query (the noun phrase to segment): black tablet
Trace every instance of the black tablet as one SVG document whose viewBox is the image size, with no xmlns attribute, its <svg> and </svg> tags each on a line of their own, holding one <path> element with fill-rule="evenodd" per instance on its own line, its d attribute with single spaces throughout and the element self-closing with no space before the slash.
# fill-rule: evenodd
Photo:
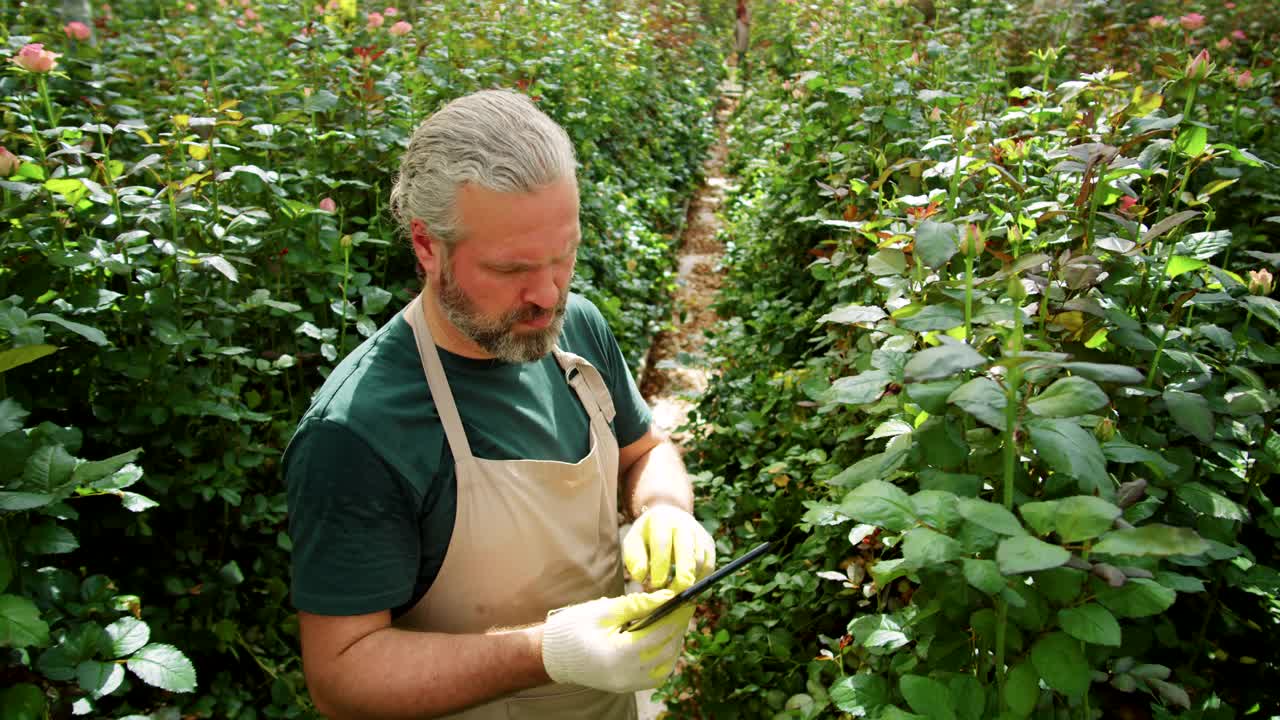
<svg viewBox="0 0 1280 720">
<path fill-rule="evenodd" d="M 640 630 L 661 619 L 686 602 L 692 599 L 722 579 L 768 551 L 773 545 L 773 541 L 766 541 L 708 575 L 695 583 L 664 603 L 647 616 L 641 619 L 631 621 L 622 627 L 621 632 Z"/>
</svg>

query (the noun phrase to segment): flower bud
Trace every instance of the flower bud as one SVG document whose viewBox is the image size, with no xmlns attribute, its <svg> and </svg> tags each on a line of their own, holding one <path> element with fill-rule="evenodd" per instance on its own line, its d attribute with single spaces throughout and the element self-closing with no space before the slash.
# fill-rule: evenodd
<svg viewBox="0 0 1280 720">
<path fill-rule="evenodd" d="M 351 248 L 353 244 L 353 239 L 351 234 L 346 234 L 341 237 L 340 242 L 340 246 L 345 249 Z"/>
<path fill-rule="evenodd" d="M 5 148 L 0 146 L 0 178 L 8 178 L 16 174 L 21 164 L 21 160 Z"/>
<path fill-rule="evenodd" d="M 1250 294 L 1261 296 L 1269 295 L 1274 288 L 1274 284 L 1273 277 L 1267 269 L 1248 272 L 1249 280 L 1248 287 Z"/>
<path fill-rule="evenodd" d="M 960 245 L 960 249 L 963 254 L 968 257 L 975 257 L 979 256 L 984 252 L 986 243 L 984 234 L 979 226 L 972 224 L 967 224 L 961 231 L 962 236 Z"/>
<path fill-rule="evenodd" d="M 1116 434 L 1116 426 L 1113 420 L 1109 418 L 1101 418 L 1095 427 L 1094 435 L 1100 441 L 1105 443 L 1113 439 Z"/>
<path fill-rule="evenodd" d="M 63 29 L 65 35 L 70 38 L 80 41 L 87 41 L 91 35 L 91 30 L 85 23 L 78 21 L 71 21 L 66 24 Z"/>
<path fill-rule="evenodd" d="M 1202 49 L 1199 54 L 1193 57 L 1188 63 L 1185 70 L 1185 75 L 1188 79 L 1197 80 L 1201 80 L 1208 77 L 1212 71 L 1214 67 L 1209 55 L 1207 49 Z"/>
<path fill-rule="evenodd" d="M 336 203 L 331 197 L 323 197 L 318 204 L 318 208 L 322 211 L 328 213 L 333 213 L 336 209 Z"/>
<path fill-rule="evenodd" d="M 1253 81 L 1253 77 L 1250 69 L 1246 69 L 1234 77 L 1235 86 L 1239 89 L 1246 89 L 1252 86 Z"/>
<path fill-rule="evenodd" d="M 384 9 L 382 15 L 389 17 L 393 17 L 398 16 L 399 12 L 397 8 L 393 6 L 389 6 Z"/>
<path fill-rule="evenodd" d="M 1168 27 L 1169 23 L 1167 19 L 1162 15 L 1156 15 L 1148 18 L 1147 23 L 1151 28 L 1156 29 Z"/>
</svg>

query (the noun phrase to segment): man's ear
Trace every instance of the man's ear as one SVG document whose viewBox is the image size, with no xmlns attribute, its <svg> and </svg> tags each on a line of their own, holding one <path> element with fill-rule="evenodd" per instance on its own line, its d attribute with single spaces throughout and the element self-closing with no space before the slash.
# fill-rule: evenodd
<svg viewBox="0 0 1280 720">
<path fill-rule="evenodd" d="M 441 268 L 444 261 L 444 245 L 442 241 L 428 230 L 424 222 L 420 219 L 414 218 L 410 225 L 412 247 L 420 269 L 428 277 L 433 277 Z"/>
</svg>

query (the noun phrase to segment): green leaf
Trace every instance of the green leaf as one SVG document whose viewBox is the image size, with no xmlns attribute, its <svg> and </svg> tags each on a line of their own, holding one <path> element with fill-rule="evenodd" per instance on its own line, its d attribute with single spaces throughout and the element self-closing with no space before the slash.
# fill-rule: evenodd
<svg viewBox="0 0 1280 720">
<path fill-rule="evenodd" d="M 1054 529 L 1062 542 L 1078 542 L 1096 537 L 1110 529 L 1115 519 L 1121 516 L 1123 510 L 1112 503 L 1094 496 L 1073 496 L 1056 501 L 1056 510 L 1053 521 Z"/>
<path fill-rule="evenodd" d="M 125 668 L 118 663 L 109 663 L 93 660 L 88 660 L 79 664 L 76 669 L 76 678 L 80 687 L 91 694 L 95 698 L 102 697 L 110 694 L 120 687 L 125 677 Z"/>
<path fill-rule="evenodd" d="M 0 437 L 22 428 L 25 420 L 30 415 L 21 405 L 11 398 L 0 399 Z M 9 453 L 11 457 L 15 453 Z"/>
<path fill-rule="evenodd" d="M 964 558 L 962 561 L 964 574 L 967 582 L 974 587 L 990 595 L 997 595 L 1008 585 L 1008 581 L 1001 573 L 998 565 L 995 561 L 983 559 Z"/>
<path fill-rule="evenodd" d="M 142 648 L 126 661 L 128 669 L 149 685 L 174 692 L 192 692 L 196 687 L 196 675 L 195 668 L 187 657 L 172 645 L 162 644 L 151 644 Z"/>
<path fill-rule="evenodd" d="M 1093 553 L 1116 555 L 1140 556 L 1196 555 L 1209 551 L 1210 544 L 1189 528 L 1155 524 L 1151 524 L 1140 527 L 1115 530 L 1104 535 L 1092 549 Z"/>
<path fill-rule="evenodd" d="M 976 377 L 957 388 L 947 399 L 948 403 L 956 405 L 982 422 L 1001 432 L 1005 431 L 1007 395 L 993 379 L 986 377 Z"/>
<path fill-rule="evenodd" d="M 150 632 L 148 624 L 138 619 L 131 617 L 123 617 L 104 628 L 111 642 L 111 652 L 114 659 L 128 656 L 146 645 L 150 639 Z"/>
<path fill-rule="evenodd" d="M 1198 482 L 1191 482 L 1178 485 L 1174 495 L 1180 500 L 1197 513 L 1221 519 L 1243 522 L 1248 522 L 1249 514 L 1245 508 L 1213 489 Z"/>
<path fill-rule="evenodd" d="M 956 225 L 949 223 L 940 223 L 926 220 L 919 223 L 916 229 L 916 237 L 914 245 L 916 255 L 929 268 L 936 269 L 945 265 L 957 252 L 959 248 L 959 231 Z"/>
<path fill-rule="evenodd" d="M 0 690 L 0 708 L 4 708 L 6 720 L 43 720 L 47 717 L 45 696 L 41 688 L 29 683 L 21 683 Z"/>
<path fill-rule="evenodd" d="M 830 697 L 838 709 L 855 717 L 869 717 L 878 712 L 880 708 L 890 704 L 888 686 L 882 676 L 860 673 L 839 679 L 829 690 Z"/>
<path fill-rule="evenodd" d="M 1149 244 L 1156 239 L 1173 229 L 1201 215 L 1201 212 L 1193 210 L 1185 210 L 1165 218 L 1151 226 L 1149 230 L 1144 234 L 1142 239 L 1144 244 Z"/>
<path fill-rule="evenodd" d="M 903 675 L 899 682 L 901 692 L 912 710 L 932 720 L 955 720 L 955 715 L 947 688 L 939 682 L 930 678 L 918 675 Z"/>
<path fill-rule="evenodd" d="M 1096 600 L 1117 616 L 1131 618 L 1155 615 L 1163 612 L 1171 606 L 1176 598 L 1176 592 L 1152 580 L 1143 578 L 1131 578 L 1118 589 L 1105 584 L 1096 593 Z"/>
<path fill-rule="evenodd" d="M 909 639 L 903 631 L 901 624 L 890 615 L 862 615 L 857 617 L 848 624 L 848 631 L 853 637 L 857 644 L 868 649 L 883 652 L 891 652 L 909 643 Z"/>
<path fill-rule="evenodd" d="M 866 306 L 851 304 L 836 308 L 818 318 L 818 323 L 834 323 L 850 325 L 855 324 L 874 324 L 887 316 L 884 310 L 876 306 Z"/>
<path fill-rule="evenodd" d="M 1043 637 L 1034 644 L 1031 650 L 1031 659 L 1035 669 L 1050 687 L 1070 697 L 1077 698 L 1082 696 L 1088 691 L 1092 676 L 1092 671 L 1081 649 L 1078 641 L 1061 632 L 1054 632 Z"/>
<path fill-rule="evenodd" d="M 1078 607 L 1061 609 L 1058 614 L 1059 625 L 1069 635 L 1085 642 L 1116 647 L 1120 646 L 1122 637 L 1121 627 L 1115 617 L 1106 609 L 1097 603 L 1087 603 Z"/>
<path fill-rule="evenodd" d="M 29 320 L 38 320 L 55 324 L 81 336 L 93 343 L 100 346 L 107 346 L 109 342 L 105 334 L 95 328 L 71 321 L 66 320 L 56 315 L 49 313 L 38 313 L 30 316 Z"/>
<path fill-rule="evenodd" d="M 1270 297 L 1250 295 L 1242 298 L 1248 309 L 1254 316 L 1270 325 L 1273 329 L 1280 330 L 1280 303 Z"/>
<path fill-rule="evenodd" d="M 104 460 L 82 462 L 75 467 L 72 477 L 77 486 L 87 486 L 114 474 L 126 465 L 135 461 L 142 453 L 140 447 Z"/>
<path fill-rule="evenodd" d="M 905 531 L 916 524 L 911 498 L 899 487 L 880 480 L 869 480 L 846 495 L 841 505 L 841 512 L 857 522 L 870 524 L 897 532 Z"/>
<path fill-rule="evenodd" d="M 23 539 L 24 550 L 33 555 L 60 554 L 71 552 L 79 547 L 78 541 L 73 533 L 67 528 L 60 526 L 53 522 L 44 522 L 30 527 Z"/>
<path fill-rule="evenodd" d="M 1030 716 L 1038 703 L 1041 693 L 1039 685 L 1040 676 L 1031 663 L 1024 661 L 1012 667 L 1007 674 L 1004 698 L 1006 705 L 1016 716 L 1024 718 Z"/>
<path fill-rule="evenodd" d="M 1082 377 L 1070 376 L 1059 379 L 1039 394 L 1027 401 L 1027 409 L 1037 415 L 1044 417 L 1070 417 L 1089 413 L 1107 405 L 1109 400 L 1105 392 L 1093 382 Z"/>
<path fill-rule="evenodd" d="M 1166 267 L 1166 273 L 1168 277 L 1175 278 L 1183 274 L 1204 268 L 1208 265 L 1205 261 L 1178 255 L 1172 255 Z"/>
<path fill-rule="evenodd" d="M 1108 491 L 1112 486 L 1105 468 L 1105 459 L 1095 437 L 1073 422 L 1059 419 L 1037 419 L 1027 423 L 1032 445 L 1047 466 L 1055 471 L 1075 478 L 1081 490 L 1088 493 Z"/>
<path fill-rule="evenodd" d="M 41 617 L 39 610 L 29 598 L 13 595 L 0 595 L 0 647 L 23 648 L 33 646 L 43 647 L 49 644 L 49 626 Z"/>
<path fill-rule="evenodd" d="M 945 413 L 948 396 L 952 394 L 963 382 L 959 377 L 940 381 L 923 383 L 907 383 L 905 388 L 908 399 L 932 415 L 941 415 Z"/>
<path fill-rule="evenodd" d="M 896 324 L 903 329 L 921 333 L 932 331 L 944 332 L 962 326 L 964 322 L 964 314 L 963 307 L 956 303 L 940 303 L 926 306 L 911 314 L 895 312 L 894 316 Z"/>
<path fill-rule="evenodd" d="M 824 396 L 824 401 L 845 404 L 860 405 L 877 401 L 883 394 L 886 388 L 892 380 L 891 376 L 886 372 L 881 370 L 871 370 L 854 376 L 838 378 Z"/>
<path fill-rule="evenodd" d="M 35 493 L 16 491 L 0 491 L 0 510 L 9 511 L 22 511 L 50 505 L 58 499 L 54 495 L 43 493 Z"/>
<path fill-rule="evenodd" d="M 28 459 L 24 469 L 23 481 L 29 487 L 35 490 L 56 494 L 69 485 L 77 461 L 60 445 L 44 445 L 36 450 Z"/>
<path fill-rule="evenodd" d="M 0 352 L 0 374 L 19 366 L 29 363 L 56 352 L 58 348 L 52 345 L 44 344 L 33 344 L 10 349 Z"/>
<path fill-rule="evenodd" d="M 1167 477 L 1177 472 L 1178 467 L 1156 452 L 1119 438 L 1104 443 L 1102 449 L 1107 460 L 1119 463 L 1146 463 L 1162 476 Z"/>
<path fill-rule="evenodd" d="M 1181 128 L 1174 143 L 1175 150 L 1186 157 L 1194 158 L 1203 153 L 1207 143 L 1207 130 L 1203 126 L 1191 125 Z"/>
<path fill-rule="evenodd" d="M 903 556 L 907 565 L 913 568 L 923 568 L 945 563 L 960 556 L 961 548 L 958 542 L 952 538 L 925 527 L 917 527 L 908 531 L 903 538 Z"/>
<path fill-rule="evenodd" d="M 1212 412 L 1209 408 L 1207 400 L 1200 395 L 1166 388 L 1162 396 L 1168 408 L 1169 414 L 1178 426 L 1205 444 L 1212 442 L 1215 431 L 1215 424 Z"/>
<path fill-rule="evenodd" d="M 1081 362 L 1066 362 L 1058 366 L 1077 375 L 1099 382 L 1107 382 L 1130 385 L 1141 384 L 1146 378 L 1141 371 L 1133 367 L 1121 365 Z"/>
<path fill-rule="evenodd" d="M 997 548 L 996 558 L 1002 573 L 1008 575 L 1032 572 L 1062 566 L 1070 559 L 1070 552 L 1061 546 L 1051 544 L 1027 535 L 1021 535 L 1002 540 Z"/>
<path fill-rule="evenodd" d="M 904 368 L 904 376 L 909 381 L 935 380 L 948 377 L 962 371 L 986 364 L 988 359 L 962 342 L 954 341 L 920 351 L 909 360 Z"/>
<path fill-rule="evenodd" d="M 970 498 L 961 498 L 958 502 L 959 513 L 967 520 L 994 532 L 1004 535 L 1025 535 L 1026 531 L 1013 513 L 1002 506 L 985 500 Z"/>
</svg>

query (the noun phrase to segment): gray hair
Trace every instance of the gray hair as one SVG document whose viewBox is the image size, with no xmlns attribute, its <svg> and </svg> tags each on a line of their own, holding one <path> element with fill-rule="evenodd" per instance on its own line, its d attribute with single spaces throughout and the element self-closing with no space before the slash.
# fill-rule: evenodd
<svg viewBox="0 0 1280 720">
<path fill-rule="evenodd" d="M 390 194 L 390 209 L 407 238 L 413 218 L 421 219 L 431 233 L 451 249 L 463 237 L 456 208 L 456 194 L 463 185 L 472 183 L 494 192 L 532 192 L 563 179 L 576 179 L 576 161 L 573 146 L 566 132 L 522 94 L 506 90 L 485 90 L 450 101 L 416 128 L 402 157 L 399 172 Z"/>
</svg>

